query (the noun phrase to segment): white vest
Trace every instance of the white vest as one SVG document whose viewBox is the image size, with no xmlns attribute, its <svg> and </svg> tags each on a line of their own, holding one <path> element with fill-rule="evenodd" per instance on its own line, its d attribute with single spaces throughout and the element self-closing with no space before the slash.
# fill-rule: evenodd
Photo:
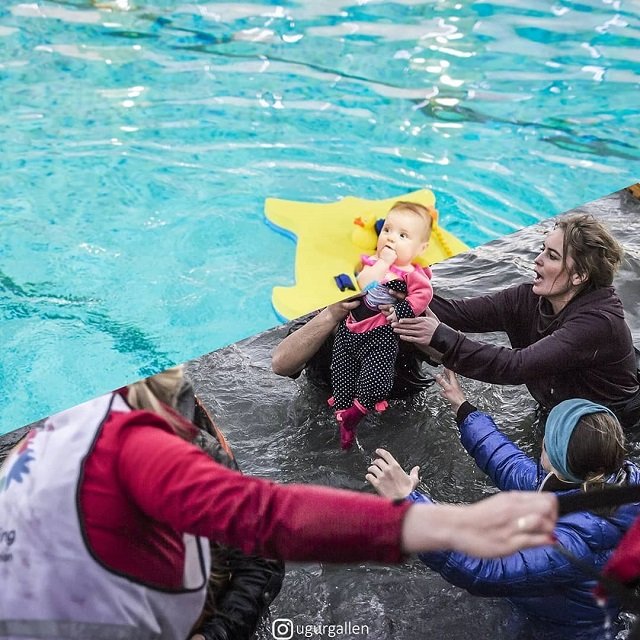
<svg viewBox="0 0 640 640">
<path fill-rule="evenodd" d="M 184 535 L 186 555 L 182 592 L 157 590 L 111 571 L 103 566 L 89 551 L 78 513 L 79 486 L 84 461 L 100 433 L 102 424 L 111 410 L 126 412 L 131 410 L 119 394 L 109 394 L 53 416 L 46 421 L 44 427 L 33 431 L 8 457 L 0 471 L 0 638 L 30 639 L 137 640 L 184 640 L 202 609 L 210 566 L 208 541 Z"/>
</svg>

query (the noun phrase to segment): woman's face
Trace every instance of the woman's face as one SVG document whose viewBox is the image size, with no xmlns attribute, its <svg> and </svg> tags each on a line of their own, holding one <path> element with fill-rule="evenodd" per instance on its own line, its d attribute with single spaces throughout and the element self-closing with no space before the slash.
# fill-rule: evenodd
<svg viewBox="0 0 640 640">
<path fill-rule="evenodd" d="M 532 289 L 534 293 L 549 300 L 555 313 L 559 312 L 577 292 L 579 286 L 584 279 L 573 273 L 574 262 L 571 256 L 567 256 L 563 266 L 563 243 L 564 235 L 562 229 L 556 228 L 545 237 L 541 251 L 534 261 L 534 269 L 535 275 Z"/>
</svg>

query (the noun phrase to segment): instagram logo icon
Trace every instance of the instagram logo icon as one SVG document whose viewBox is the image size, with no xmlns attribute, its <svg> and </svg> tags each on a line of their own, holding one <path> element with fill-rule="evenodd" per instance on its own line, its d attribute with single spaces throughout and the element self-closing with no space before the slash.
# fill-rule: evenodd
<svg viewBox="0 0 640 640">
<path fill-rule="evenodd" d="M 285 618 L 279 618 L 274 620 L 273 619 L 271 632 L 274 640 L 290 640 L 293 636 L 293 621 L 289 619 Z"/>
</svg>

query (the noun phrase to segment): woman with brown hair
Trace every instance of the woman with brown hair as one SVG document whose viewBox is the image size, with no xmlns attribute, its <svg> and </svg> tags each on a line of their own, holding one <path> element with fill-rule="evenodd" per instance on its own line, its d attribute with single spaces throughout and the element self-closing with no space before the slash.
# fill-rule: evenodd
<svg viewBox="0 0 640 640">
<path fill-rule="evenodd" d="M 640 388 L 636 355 L 622 304 L 611 283 L 623 257 L 623 249 L 602 223 L 590 215 L 575 214 L 560 219 L 545 238 L 540 252 L 534 261 L 534 282 L 510 287 L 491 295 L 449 301 L 435 294 L 425 317 L 399 319 L 393 322 L 394 329 L 401 339 L 426 352 L 435 348 L 446 367 L 467 377 L 495 384 L 525 384 L 539 406 L 543 418 L 552 407 L 565 400 L 576 397 L 586 398 L 610 408 L 626 430 L 640 425 Z M 506 332 L 512 348 L 487 343 L 470 338 L 465 333 Z"/>
</svg>

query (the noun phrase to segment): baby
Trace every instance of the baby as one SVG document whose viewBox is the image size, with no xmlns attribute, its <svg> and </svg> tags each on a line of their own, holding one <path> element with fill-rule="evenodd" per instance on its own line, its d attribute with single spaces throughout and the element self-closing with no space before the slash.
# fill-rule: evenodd
<svg viewBox="0 0 640 640">
<path fill-rule="evenodd" d="M 387 215 L 379 235 L 375 256 L 362 256 L 363 267 L 357 278 L 360 288 L 366 292 L 361 304 L 339 325 L 334 343 L 331 368 L 333 397 L 329 400 L 336 411 L 336 418 L 339 423 L 342 449 L 349 449 L 355 440 L 357 424 L 372 409 L 383 411 L 387 405 L 386 400 L 393 386 L 395 363 L 399 347 L 398 339 L 377 306 L 384 304 L 394 304 L 397 318 L 414 317 L 424 312 L 432 298 L 431 270 L 413 263 L 427 247 L 432 227 L 437 215 L 436 211 L 418 204 L 400 201 L 395 203 Z M 401 303 L 389 293 L 390 289 L 407 294 Z"/>
</svg>

